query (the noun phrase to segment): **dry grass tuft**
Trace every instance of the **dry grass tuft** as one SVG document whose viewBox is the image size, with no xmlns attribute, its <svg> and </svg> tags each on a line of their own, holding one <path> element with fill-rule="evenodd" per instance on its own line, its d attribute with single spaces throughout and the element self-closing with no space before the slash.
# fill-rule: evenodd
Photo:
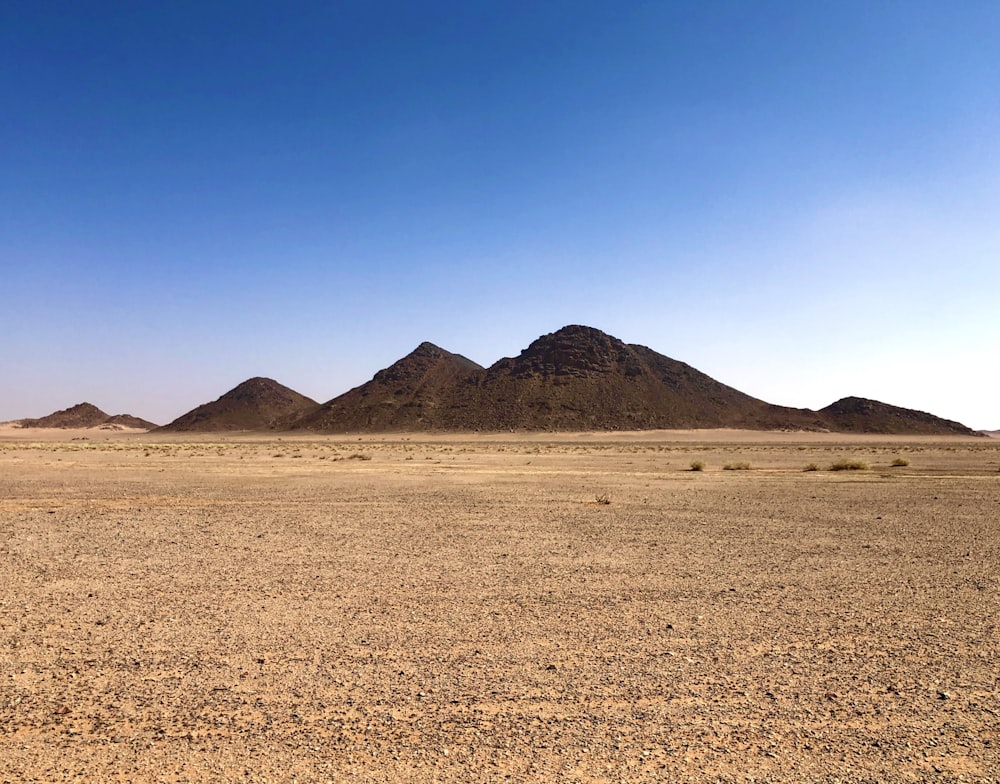
<svg viewBox="0 0 1000 784">
<path fill-rule="evenodd" d="M 830 471 L 859 470 L 869 470 L 871 466 L 868 462 L 858 459 L 841 459 L 830 466 Z"/>
<path fill-rule="evenodd" d="M 752 465 L 748 462 L 742 461 L 744 462 L 734 462 L 728 463 L 723 466 L 724 470 L 750 470 Z"/>
<path fill-rule="evenodd" d="M 699 472 L 703 471 L 705 467 L 705 463 L 700 460 L 695 460 L 690 463 L 690 470 L 692 471 Z"/>
<path fill-rule="evenodd" d="M 901 457 L 896 457 L 891 464 L 892 467 L 905 467 L 910 465 L 910 461 L 908 459 Z"/>
</svg>

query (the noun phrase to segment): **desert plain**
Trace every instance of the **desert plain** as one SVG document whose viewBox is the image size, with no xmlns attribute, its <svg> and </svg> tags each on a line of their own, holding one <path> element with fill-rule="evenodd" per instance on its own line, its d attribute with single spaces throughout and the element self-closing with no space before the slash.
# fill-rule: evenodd
<svg viewBox="0 0 1000 784">
<path fill-rule="evenodd" d="M 1000 439 L 721 431 L 565 434 L 335 436 L 189 435 L 5 430 L 0 439 L 0 782 L 543 782 L 994 782 L 1000 779 L 1000 649 L 996 619 L 1000 594 Z M 868 469 L 830 471 L 839 460 L 864 461 Z"/>
</svg>

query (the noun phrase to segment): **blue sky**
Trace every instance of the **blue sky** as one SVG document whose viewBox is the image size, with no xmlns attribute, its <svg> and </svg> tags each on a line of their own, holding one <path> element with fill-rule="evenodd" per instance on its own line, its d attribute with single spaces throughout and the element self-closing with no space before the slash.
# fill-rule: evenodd
<svg viewBox="0 0 1000 784">
<path fill-rule="evenodd" d="M 0 420 L 45 414 L 83 400 L 164 423 L 255 375 L 268 375 L 322 402 L 349 389 L 427 340 L 487 365 L 568 323 L 586 324 L 684 361 L 722 381 L 773 403 L 819 408 L 847 394 L 869 397 L 997 429 L 1000 261 L 1000 4 L 993 2 L 417 2 L 244 2 L 10 2 L 0 9 L 0 279 L 4 294 L 0 311 Z"/>
</svg>

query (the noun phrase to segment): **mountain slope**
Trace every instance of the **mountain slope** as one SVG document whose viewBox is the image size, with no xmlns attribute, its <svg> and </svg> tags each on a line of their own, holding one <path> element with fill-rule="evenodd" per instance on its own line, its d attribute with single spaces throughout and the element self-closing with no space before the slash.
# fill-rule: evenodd
<svg viewBox="0 0 1000 784">
<path fill-rule="evenodd" d="M 486 370 L 470 360 L 426 342 L 367 382 L 291 420 L 283 427 L 329 433 L 410 431 L 543 430 L 571 431 L 718 428 L 972 435 L 973 431 L 961 425 L 926 414 L 857 398 L 843 399 L 819 412 L 773 405 L 724 384 L 686 364 L 639 345 L 630 344 L 587 326 L 571 325 L 536 339 L 516 357 L 501 359 Z"/>
<path fill-rule="evenodd" d="M 159 428 L 154 432 L 209 432 L 243 430 L 267 430 L 293 420 L 316 408 L 317 402 L 269 378 L 255 377 L 243 382 L 214 401 L 201 405 Z"/>
<path fill-rule="evenodd" d="M 685 363 L 674 360 L 641 345 L 631 345 L 590 327 L 572 325 L 536 339 L 517 357 L 500 360 L 486 371 L 478 391 L 477 421 L 464 423 L 483 429 L 618 430 L 711 427 L 800 427 L 820 425 L 810 413 L 775 407 L 721 383 Z"/>
<path fill-rule="evenodd" d="M 483 368 L 468 358 L 447 351 L 425 341 L 412 352 L 389 367 L 378 372 L 370 381 L 335 398 L 293 423 L 291 428 L 330 432 L 453 429 L 455 417 L 454 409 L 463 407 L 460 391 L 474 383 Z"/>
<path fill-rule="evenodd" d="M 659 354 L 643 346 L 630 345 L 591 327 L 569 326 L 533 341 L 518 357 L 501 359 L 487 370 L 468 359 L 427 343 L 377 375 L 369 382 L 334 399 L 294 423 L 291 427 L 326 432 L 425 430 L 599 430 L 713 427 L 784 428 L 824 428 L 824 423 L 814 412 L 773 406 L 729 387 L 685 364 Z"/>
</svg>

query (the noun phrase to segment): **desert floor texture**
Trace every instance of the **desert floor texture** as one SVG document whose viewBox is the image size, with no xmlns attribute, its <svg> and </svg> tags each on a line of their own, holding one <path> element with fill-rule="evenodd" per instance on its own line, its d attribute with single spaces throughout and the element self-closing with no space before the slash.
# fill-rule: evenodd
<svg viewBox="0 0 1000 784">
<path fill-rule="evenodd" d="M 203 436 L 7 431 L 0 444 L 0 782 L 57 781 L 426 782 L 865 781 L 994 782 L 1000 779 L 1000 645 L 996 618 L 1000 593 L 1000 440 L 900 438 L 733 432 L 483 436 L 303 437 Z M 840 458 L 867 460 L 870 470 L 828 471 Z"/>
</svg>

